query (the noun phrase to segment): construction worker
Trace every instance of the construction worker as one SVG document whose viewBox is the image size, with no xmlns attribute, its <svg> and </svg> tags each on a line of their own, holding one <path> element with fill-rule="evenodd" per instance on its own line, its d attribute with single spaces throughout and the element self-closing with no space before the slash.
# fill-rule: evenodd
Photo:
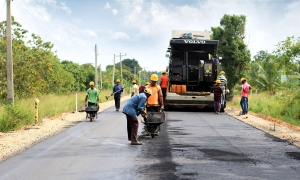
<svg viewBox="0 0 300 180">
<path fill-rule="evenodd" d="M 227 78 L 225 77 L 225 73 L 226 72 L 222 71 L 221 70 L 220 75 L 218 79 L 221 81 L 220 87 L 222 88 L 223 94 L 224 95 L 221 100 L 221 105 L 224 105 L 226 98 L 226 93 L 229 93 L 229 91 L 227 87 Z"/>
<path fill-rule="evenodd" d="M 240 80 L 242 84 L 241 97 L 240 106 L 241 104 L 242 112 L 241 111 L 240 115 L 246 115 L 248 112 L 248 96 L 250 89 L 251 91 L 251 86 L 246 82 L 246 78 L 241 78 L 241 80 Z"/>
<path fill-rule="evenodd" d="M 139 125 L 138 120 L 137 118 L 139 114 L 147 114 L 144 108 L 147 100 L 151 95 L 152 93 L 151 89 L 147 88 L 146 88 L 143 93 L 133 96 L 127 101 L 123 109 L 123 113 L 126 115 L 127 121 L 127 128 L 128 140 L 131 141 L 131 145 L 142 145 L 142 142 L 140 142 L 137 140 L 138 134 L 138 127 Z"/>
<path fill-rule="evenodd" d="M 91 88 L 87 89 L 86 93 L 85 102 L 85 106 L 91 107 L 92 106 L 98 106 L 99 108 L 99 94 L 100 94 L 98 90 L 94 87 L 94 82 L 92 81 L 89 83 L 90 87 Z"/>
<path fill-rule="evenodd" d="M 221 81 L 220 80 L 216 80 L 216 85 L 213 86 L 211 92 L 215 93 L 214 94 L 214 110 L 216 114 L 219 114 L 220 113 L 221 105 L 221 100 L 223 96 L 224 98 L 224 94 L 222 89 L 220 85 L 221 85 Z"/>
<path fill-rule="evenodd" d="M 139 93 L 143 93 L 145 88 L 145 86 L 149 85 L 151 83 L 147 82 L 146 81 L 145 85 L 140 85 L 139 88 Z"/>
<path fill-rule="evenodd" d="M 162 70 L 162 76 L 160 78 L 160 84 L 162 91 L 163 97 L 163 101 L 165 101 L 167 89 L 168 88 L 168 84 L 169 80 L 166 74 L 166 70 Z"/>
<path fill-rule="evenodd" d="M 131 97 L 137 94 L 139 94 L 139 86 L 137 85 L 135 80 L 132 81 L 133 86 L 132 86 L 131 91 L 132 93 L 131 92 Z"/>
<path fill-rule="evenodd" d="M 121 93 L 122 93 L 124 88 L 120 85 L 120 80 L 118 79 L 117 78 L 115 86 L 113 88 L 113 94 L 112 92 L 111 96 L 114 95 L 115 105 L 116 111 L 119 111 L 120 107 L 120 103 Z"/>
<path fill-rule="evenodd" d="M 145 86 L 145 88 L 148 88 L 152 90 L 152 94 L 150 98 L 148 98 L 147 103 L 147 111 L 150 112 L 150 111 L 159 112 L 161 108 L 163 111 L 164 107 L 163 98 L 161 87 L 158 85 L 157 84 L 158 78 L 157 74 L 152 74 L 150 78 L 151 81 L 149 85 Z"/>
</svg>

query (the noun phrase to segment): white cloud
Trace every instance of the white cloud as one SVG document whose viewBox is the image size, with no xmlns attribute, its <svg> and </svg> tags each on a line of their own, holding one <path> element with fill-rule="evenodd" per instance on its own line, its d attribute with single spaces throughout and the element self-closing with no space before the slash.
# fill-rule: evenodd
<svg viewBox="0 0 300 180">
<path fill-rule="evenodd" d="M 115 32 L 111 34 L 111 39 L 128 39 L 131 37 L 129 35 L 123 32 Z"/>
<path fill-rule="evenodd" d="M 110 9 L 111 7 L 109 3 L 110 2 L 106 2 L 104 9 Z"/>
<path fill-rule="evenodd" d="M 71 14 L 71 9 L 67 6 L 65 2 L 63 2 L 62 1 L 61 6 L 60 8 L 66 12 L 67 14 Z"/>
<path fill-rule="evenodd" d="M 112 11 L 113 15 L 114 15 L 118 14 L 118 10 L 114 9 Z"/>
</svg>

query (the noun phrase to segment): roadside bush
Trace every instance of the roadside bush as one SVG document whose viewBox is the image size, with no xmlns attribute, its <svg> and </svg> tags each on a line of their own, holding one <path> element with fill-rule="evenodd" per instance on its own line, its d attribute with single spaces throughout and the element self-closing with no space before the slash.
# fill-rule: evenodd
<svg viewBox="0 0 300 180">
<path fill-rule="evenodd" d="M 271 95 L 267 92 L 264 92 L 256 94 L 250 94 L 249 97 L 249 111 L 263 115 L 268 116 L 275 118 L 280 119 L 288 123 L 295 125 L 300 125 L 300 113 L 299 109 L 300 105 L 300 97 L 299 92 L 298 92 L 294 89 L 284 89 L 275 95 Z M 233 106 L 240 107 L 240 96 L 236 95 L 234 99 L 230 102 L 227 104 Z"/>
<path fill-rule="evenodd" d="M 32 124 L 34 121 L 33 110 L 29 110 L 15 103 L 11 105 L 5 105 L 4 108 L 4 112 L 2 116 L 1 118 L 0 116 L 0 131 L 3 132 L 7 132 L 12 130 L 16 130 L 22 127 L 22 126 Z"/>
</svg>

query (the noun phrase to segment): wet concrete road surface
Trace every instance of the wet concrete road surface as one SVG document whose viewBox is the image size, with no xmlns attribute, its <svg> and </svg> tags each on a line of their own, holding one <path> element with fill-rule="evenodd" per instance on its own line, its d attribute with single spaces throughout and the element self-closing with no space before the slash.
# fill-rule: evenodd
<svg viewBox="0 0 300 180">
<path fill-rule="evenodd" d="M 174 180 L 179 179 L 286 179 L 300 179 L 300 149 L 286 142 L 269 135 L 225 114 L 216 115 L 211 112 L 189 112 L 167 111 L 167 122 L 161 125 L 160 135 L 154 138 L 143 135 L 142 130 L 143 125 L 140 123 L 140 140 L 145 144 L 141 146 L 133 146 L 127 141 L 126 122 L 125 115 L 111 108 L 99 114 L 95 122 L 84 121 L 57 135 L 48 139 L 5 161 L 0 164 L 0 179 L 41 179 L 45 180 L 50 179 L 123 179 L 151 179 L 155 180 L 164 179 Z"/>
</svg>

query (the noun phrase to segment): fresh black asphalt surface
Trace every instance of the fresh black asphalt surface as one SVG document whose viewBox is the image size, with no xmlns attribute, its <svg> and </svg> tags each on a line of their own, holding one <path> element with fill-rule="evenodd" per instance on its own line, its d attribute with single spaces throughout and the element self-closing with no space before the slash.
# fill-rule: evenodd
<svg viewBox="0 0 300 180">
<path fill-rule="evenodd" d="M 155 180 L 166 179 L 174 180 L 195 179 L 228 179 L 232 180 L 247 179 L 260 179 L 284 180 L 300 178 L 300 152 L 299 148 L 248 125 L 226 114 L 217 115 L 211 112 L 199 112 L 176 110 L 166 112 L 167 121 L 161 125 L 160 135 L 153 138 L 144 135 L 142 131 L 143 124 L 140 124 L 140 139 L 144 144 L 140 146 L 134 146 L 127 140 L 126 123 L 125 115 L 111 108 L 98 114 L 98 118 L 93 122 L 85 120 L 53 137 L 47 139 L 24 151 L 0 163 L 0 179 L 12 180 L 17 179 L 24 180 L 72 179 L 76 180 L 86 179 L 90 180 L 107 179 L 111 180 L 116 179 L 122 180 L 127 179 Z"/>
</svg>

